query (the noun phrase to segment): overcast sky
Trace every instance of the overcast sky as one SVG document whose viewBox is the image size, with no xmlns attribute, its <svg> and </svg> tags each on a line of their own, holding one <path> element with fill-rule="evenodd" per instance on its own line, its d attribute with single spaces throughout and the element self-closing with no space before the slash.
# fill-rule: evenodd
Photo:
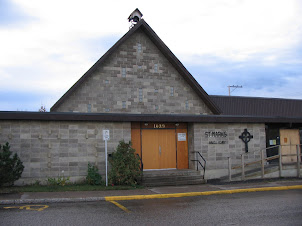
<svg viewBox="0 0 302 226">
<path fill-rule="evenodd" d="M 228 85 L 240 85 L 244 86 L 233 91 L 230 95 L 302 99 L 302 0 L 190 0 L 182 1 L 178 0 L 166 1 L 161 0 L 135 1 L 69 0 L 0 0 L 0 111 L 38 111 L 41 105 L 46 105 L 47 111 L 105 52 L 129 30 L 128 16 L 135 8 L 139 8 L 145 20 L 178 58 L 209 95 L 228 95 Z"/>
</svg>

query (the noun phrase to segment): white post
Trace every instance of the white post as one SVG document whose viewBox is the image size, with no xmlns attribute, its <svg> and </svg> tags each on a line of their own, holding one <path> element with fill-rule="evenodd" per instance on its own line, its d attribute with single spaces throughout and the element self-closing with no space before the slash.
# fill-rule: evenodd
<svg viewBox="0 0 302 226">
<path fill-rule="evenodd" d="M 230 183 L 231 181 L 231 157 L 228 157 L 228 168 L 229 178 Z"/>
<path fill-rule="evenodd" d="M 108 172 L 107 161 L 107 155 L 108 157 L 107 152 L 107 140 L 105 140 L 105 159 L 106 165 L 105 163 L 106 167 L 106 186 L 108 186 L 108 175 L 107 170 Z"/>
<path fill-rule="evenodd" d="M 108 130 L 103 130 L 103 139 L 105 142 L 105 159 L 106 175 L 106 186 L 108 186 L 108 171 L 107 173 L 108 169 L 107 162 L 108 162 L 107 160 L 108 156 L 107 151 L 107 142 L 110 138 L 110 131 Z"/>
</svg>

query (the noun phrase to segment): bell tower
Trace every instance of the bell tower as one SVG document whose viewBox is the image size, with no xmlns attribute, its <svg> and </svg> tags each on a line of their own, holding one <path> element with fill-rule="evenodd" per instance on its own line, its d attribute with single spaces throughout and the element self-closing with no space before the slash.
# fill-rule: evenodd
<svg viewBox="0 0 302 226">
<path fill-rule="evenodd" d="M 140 21 L 143 15 L 137 7 L 130 15 L 128 18 L 128 21 L 131 23 L 130 28 L 130 29 L 136 24 Z"/>
</svg>

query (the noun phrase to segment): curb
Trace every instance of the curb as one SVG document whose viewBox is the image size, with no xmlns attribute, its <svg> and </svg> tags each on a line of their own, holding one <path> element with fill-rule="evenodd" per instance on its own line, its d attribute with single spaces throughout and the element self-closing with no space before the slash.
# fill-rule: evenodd
<svg viewBox="0 0 302 226">
<path fill-rule="evenodd" d="M 302 189 L 302 185 L 296 185 L 292 186 L 288 186 L 272 187 L 250 188 L 244 189 L 224 190 L 215 191 L 197 192 L 182 193 L 166 194 L 145 195 L 124 196 L 109 196 L 105 197 L 106 202 L 107 201 L 114 201 L 129 200 L 150 199 L 172 198 L 184 197 L 201 196 L 209 195 L 226 194 L 242 193 L 247 192 L 271 191 L 289 190 L 298 189 Z"/>
<path fill-rule="evenodd" d="M 186 197 L 199 196 L 214 195 L 225 194 L 229 194 L 249 192 L 272 191 L 289 190 L 302 189 L 302 185 L 295 185 L 291 186 L 268 187 L 252 188 L 241 189 L 225 190 L 214 191 L 196 192 L 180 193 L 166 194 L 143 195 L 121 196 L 114 196 L 98 197 L 76 198 L 56 198 L 34 199 L 27 199 L 5 200 L 0 200 L 0 205 L 21 204 L 30 204 L 53 203 L 63 203 L 84 202 L 107 201 L 112 201 L 133 200 L 150 199 L 173 198 Z"/>
<path fill-rule="evenodd" d="M 86 198 L 55 198 L 37 199 L 25 199 L 7 200 L 0 200 L 0 205 L 17 204 L 33 204 L 50 203 L 56 203 L 81 202 L 90 202 L 99 201 L 103 201 L 106 199 L 103 197 L 88 197 Z"/>
</svg>

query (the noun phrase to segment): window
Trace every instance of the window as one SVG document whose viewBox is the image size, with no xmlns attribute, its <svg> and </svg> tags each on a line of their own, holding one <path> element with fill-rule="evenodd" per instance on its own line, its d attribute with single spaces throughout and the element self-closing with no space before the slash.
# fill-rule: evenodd
<svg viewBox="0 0 302 226">
<path fill-rule="evenodd" d="M 90 113 L 91 113 L 91 104 L 87 104 L 87 112 Z"/>
<path fill-rule="evenodd" d="M 188 99 L 185 103 L 185 106 L 186 110 L 189 110 L 189 104 Z"/>
<path fill-rule="evenodd" d="M 122 101 L 122 108 L 125 109 L 126 109 L 126 101 Z"/>
<path fill-rule="evenodd" d="M 111 110 L 109 108 L 105 108 L 105 112 L 109 112 Z"/>
<path fill-rule="evenodd" d="M 109 80 L 105 80 L 105 84 L 109 84 Z"/>
<path fill-rule="evenodd" d="M 154 89 L 156 90 L 153 92 L 158 93 L 158 89 Z"/>
<path fill-rule="evenodd" d="M 138 53 L 142 52 L 142 46 L 139 42 L 137 45 L 137 51 Z"/>
<path fill-rule="evenodd" d="M 170 87 L 170 96 L 174 96 L 174 87 Z"/>
<path fill-rule="evenodd" d="M 154 72 L 158 72 L 158 64 L 154 64 Z"/>
<path fill-rule="evenodd" d="M 122 74 L 121 72 L 123 78 L 127 77 L 126 76 L 126 68 L 122 68 L 122 72 L 121 70 Z"/>
<path fill-rule="evenodd" d="M 143 102 L 143 92 L 142 88 L 139 88 L 139 102 Z"/>
<path fill-rule="evenodd" d="M 158 110 L 159 108 L 159 106 L 157 105 L 155 105 L 155 110 Z"/>
</svg>

